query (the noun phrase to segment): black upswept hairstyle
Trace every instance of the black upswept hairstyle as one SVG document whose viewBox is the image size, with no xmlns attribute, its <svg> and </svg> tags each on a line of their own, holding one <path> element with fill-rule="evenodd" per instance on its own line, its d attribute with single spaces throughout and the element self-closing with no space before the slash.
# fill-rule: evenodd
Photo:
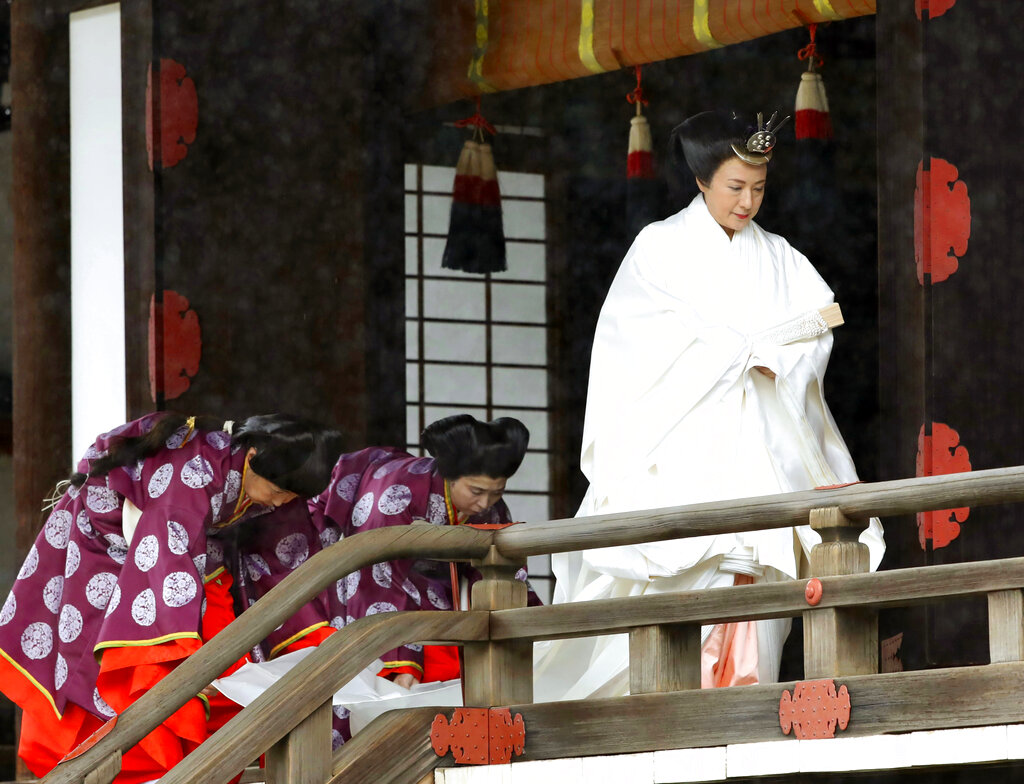
<svg viewBox="0 0 1024 784">
<path fill-rule="evenodd" d="M 284 414 L 270 414 L 250 417 L 234 424 L 231 440 L 233 446 L 257 449 L 250 461 L 250 467 L 253 472 L 281 488 L 305 498 L 316 496 L 327 486 L 335 463 L 344 447 L 341 433 L 313 421 Z M 113 440 L 107 454 L 90 462 L 90 476 L 103 476 L 116 467 L 128 465 L 153 454 L 166 447 L 168 438 L 187 423 L 188 416 L 175 412 L 169 412 L 157 420 L 148 432 L 140 436 Z M 196 416 L 194 429 L 202 431 L 222 430 L 227 420 L 208 416 Z M 76 472 L 70 479 L 71 484 L 80 487 L 88 477 Z"/>
<path fill-rule="evenodd" d="M 730 158 L 737 157 L 732 147 L 733 142 L 743 149 L 750 133 L 747 124 L 731 112 L 715 111 L 705 111 L 690 117 L 673 129 L 671 136 L 672 157 L 678 167 L 680 154 L 696 178 L 704 185 L 708 185 L 717 169 Z"/>
<path fill-rule="evenodd" d="M 529 430 L 519 419 L 508 417 L 499 418 L 489 422 L 482 422 L 467 414 L 459 414 L 435 421 L 424 430 L 421 439 L 423 445 L 435 459 L 439 473 L 446 479 L 455 480 L 461 477 L 481 475 L 493 478 L 509 478 L 517 471 L 524 457 L 529 441 Z"/>
</svg>

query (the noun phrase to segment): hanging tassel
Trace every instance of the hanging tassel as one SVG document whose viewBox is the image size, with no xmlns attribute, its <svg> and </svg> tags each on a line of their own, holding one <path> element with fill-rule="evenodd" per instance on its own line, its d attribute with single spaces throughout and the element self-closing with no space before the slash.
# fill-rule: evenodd
<svg viewBox="0 0 1024 784">
<path fill-rule="evenodd" d="M 809 25 L 810 43 L 797 54 L 800 60 L 808 60 L 808 70 L 802 74 L 796 98 L 795 111 L 796 126 L 795 131 L 797 139 L 832 139 L 833 132 L 823 79 L 816 69 L 823 65 L 823 60 L 816 52 L 816 24 Z"/>
<path fill-rule="evenodd" d="M 627 178 L 651 179 L 655 176 L 652 151 L 652 139 L 649 123 L 642 113 L 642 106 L 648 105 L 648 100 L 644 98 L 641 83 L 641 66 L 635 66 L 637 85 L 635 89 L 627 94 L 627 101 L 636 105 L 636 116 L 632 117 L 629 138 L 627 164 Z"/>
<path fill-rule="evenodd" d="M 659 218 L 662 195 L 662 183 L 657 180 L 654 164 L 651 128 L 641 109 L 649 103 L 644 95 L 641 83 L 641 66 L 635 66 L 636 86 L 626 97 L 628 102 L 636 106 L 636 114 L 631 120 L 628 144 L 627 167 L 627 230 L 632 237 L 649 223 Z"/>
<path fill-rule="evenodd" d="M 476 114 L 455 124 L 459 127 L 474 126 L 474 138 L 465 142 L 457 162 L 448 236 L 442 260 L 442 268 L 482 274 L 507 270 L 500 194 L 492 147 L 484 141 L 484 131 L 495 134 L 495 130 L 480 114 L 478 97 Z"/>
</svg>

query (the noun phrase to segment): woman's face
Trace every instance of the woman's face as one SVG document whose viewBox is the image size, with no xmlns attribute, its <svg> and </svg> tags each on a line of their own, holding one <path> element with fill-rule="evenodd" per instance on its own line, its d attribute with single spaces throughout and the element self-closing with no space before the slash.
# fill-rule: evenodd
<svg viewBox="0 0 1024 784">
<path fill-rule="evenodd" d="M 698 186 L 704 195 L 705 202 L 710 213 L 731 239 L 735 232 L 744 229 L 753 219 L 760 207 L 763 199 L 766 179 L 766 166 L 758 166 L 746 163 L 736 156 L 723 162 L 715 172 L 710 183 L 706 184 L 697 179 Z"/>
<path fill-rule="evenodd" d="M 452 503 L 456 511 L 463 515 L 475 515 L 487 510 L 500 500 L 504 492 L 506 484 L 506 478 L 495 478 L 483 475 L 462 476 L 450 483 L 450 494 Z"/>
<path fill-rule="evenodd" d="M 299 496 L 295 493 L 283 489 L 255 473 L 251 467 L 244 473 L 243 492 L 256 504 L 276 508 L 290 502 Z M 246 466 L 256 453 L 256 448 L 250 448 L 246 456 Z"/>
</svg>

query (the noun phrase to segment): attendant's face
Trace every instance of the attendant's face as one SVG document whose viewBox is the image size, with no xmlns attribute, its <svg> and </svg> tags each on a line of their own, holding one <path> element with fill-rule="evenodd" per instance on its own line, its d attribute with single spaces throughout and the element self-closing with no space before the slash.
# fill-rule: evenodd
<svg viewBox="0 0 1024 784">
<path fill-rule="evenodd" d="M 495 478 L 483 475 L 462 476 L 450 483 L 450 493 L 452 503 L 457 512 L 463 515 L 475 515 L 487 510 L 499 501 L 503 495 L 506 484 L 506 478 Z"/>
<path fill-rule="evenodd" d="M 276 508 L 292 501 L 299 497 L 296 493 L 282 489 L 273 483 L 255 473 L 251 467 L 244 473 L 243 492 L 256 504 Z M 256 448 L 250 448 L 246 456 L 246 466 L 256 453 Z"/>
<path fill-rule="evenodd" d="M 710 183 L 697 182 L 709 211 L 731 239 L 735 232 L 746 228 L 756 215 L 763 201 L 766 178 L 766 167 L 753 165 L 743 161 L 736 156 L 723 162 L 715 172 Z"/>
</svg>

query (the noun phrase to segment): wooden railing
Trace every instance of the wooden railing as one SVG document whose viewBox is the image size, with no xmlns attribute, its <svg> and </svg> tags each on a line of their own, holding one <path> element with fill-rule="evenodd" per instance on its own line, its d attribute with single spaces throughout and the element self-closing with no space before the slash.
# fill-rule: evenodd
<svg viewBox="0 0 1024 784">
<path fill-rule="evenodd" d="M 622 514 L 525 524 L 495 531 L 413 525 L 366 532 L 318 553 L 121 715 L 114 729 L 83 755 L 58 766 L 43 781 L 107 784 L 117 772 L 121 751 L 132 746 L 329 583 L 368 564 L 409 556 L 473 561 L 484 575 L 473 591 L 471 612 L 387 614 L 358 620 L 331 637 L 163 779 L 164 784 L 225 782 L 266 750 L 268 779 L 272 783 L 416 780 L 440 761 L 429 748 L 429 710 L 384 715 L 330 758 L 330 696 L 381 653 L 403 642 L 440 641 L 463 644 L 466 705 L 511 707 L 525 717 L 529 739 L 524 759 L 618 753 L 781 738 L 778 715 L 780 693 L 794 684 L 773 684 L 714 690 L 699 690 L 699 627 L 706 623 L 804 615 L 805 678 L 841 677 L 856 699 L 849 735 L 1024 721 L 1016 687 L 1024 684 L 1024 558 L 867 574 L 866 548 L 856 540 L 868 517 L 902 515 L 927 510 L 1024 501 L 1024 466 Z M 820 531 L 823 541 L 812 553 L 811 570 L 823 587 L 819 604 L 808 605 L 804 580 L 526 609 L 525 587 L 513 575 L 528 555 L 808 524 Z M 981 667 L 878 675 L 876 609 L 978 594 L 988 594 L 992 664 Z M 532 703 L 532 642 L 538 639 L 629 633 L 631 696 L 586 702 Z"/>
</svg>

